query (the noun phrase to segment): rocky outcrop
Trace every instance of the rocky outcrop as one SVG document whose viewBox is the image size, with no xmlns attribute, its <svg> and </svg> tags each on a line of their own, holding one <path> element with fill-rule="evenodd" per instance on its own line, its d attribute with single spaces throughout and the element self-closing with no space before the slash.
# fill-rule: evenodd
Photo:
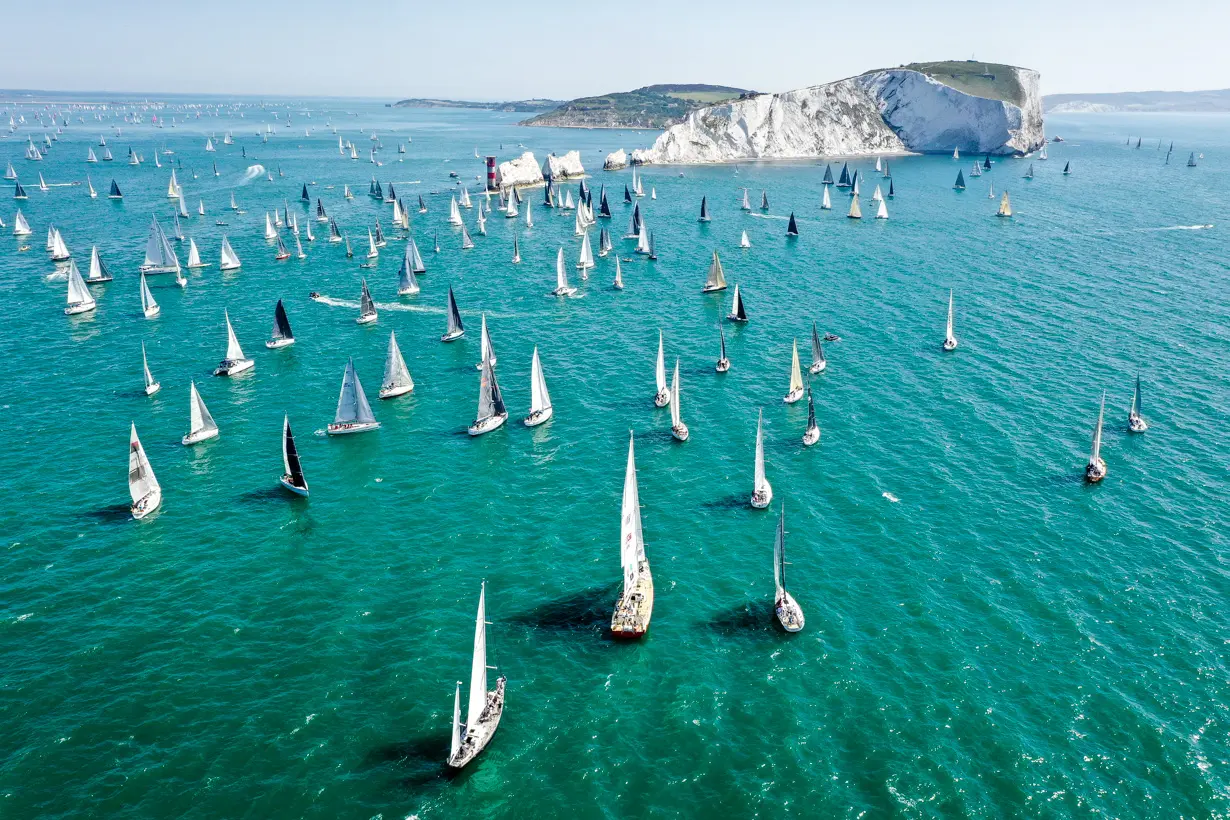
<svg viewBox="0 0 1230 820">
<path fill-rule="evenodd" d="M 561 157 L 551 154 L 547 158 L 547 168 L 551 177 L 556 180 L 583 177 L 585 173 L 578 150 L 571 150 Z"/>
<path fill-rule="evenodd" d="M 697 110 L 658 137 L 652 148 L 632 151 L 632 164 L 662 163 L 673 164 L 720 162 L 752 158 L 807 158 L 960 150 L 971 153 L 1015 153 L 1035 150 L 1044 140 L 1038 72 L 1006 66 L 996 68 L 1016 73 L 998 78 L 1005 85 L 1011 79 L 1015 102 L 974 95 L 945 84 L 921 72 L 904 68 L 875 71 L 857 77 L 783 93 L 759 95 Z"/>
<path fill-rule="evenodd" d="M 497 169 L 497 185 L 502 188 L 515 186 L 520 187 L 539 185 L 544 183 L 543 175 L 533 153 L 528 151 L 517 158 L 500 163 Z"/>
<path fill-rule="evenodd" d="M 604 161 L 603 170 L 612 171 L 623 169 L 628 165 L 628 156 L 623 148 L 609 154 Z"/>
</svg>

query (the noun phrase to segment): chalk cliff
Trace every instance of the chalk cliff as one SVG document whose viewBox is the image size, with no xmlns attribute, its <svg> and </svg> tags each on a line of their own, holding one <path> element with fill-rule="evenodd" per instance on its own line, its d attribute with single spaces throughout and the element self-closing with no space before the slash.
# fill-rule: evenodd
<svg viewBox="0 0 1230 820">
<path fill-rule="evenodd" d="M 626 167 L 628 163 L 628 156 L 624 149 L 620 149 L 607 155 L 603 166 L 604 170 L 612 171 L 622 169 Z"/>
<path fill-rule="evenodd" d="M 517 158 L 500 163 L 497 169 L 497 184 L 502 188 L 540 185 L 544 183 L 544 178 L 532 151 L 527 151 Z"/>
<path fill-rule="evenodd" d="M 553 154 L 548 155 L 547 162 L 551 177 L 556 180 L 573 178 L 577 178 L 585 175 L 585 171 L 582 165 L 579 151 L 572 150 L 560 157 Z"/>
<path fill-rule="evenodd" d="M 1014 67 L 957 62 L 923 64 L 876 71 L 848 79 L 777 94 L 764 94 L 699 109 L 658 137 L 652 148 L 632 152 L 633 164 L 661 163 L 674 164 L 719 162 L 751 158 L 799 158 L 923 152 L 1009 153 L 1034 151 L 1044 143 L 1044 133 L 1038 72 Z"/>
</svg>

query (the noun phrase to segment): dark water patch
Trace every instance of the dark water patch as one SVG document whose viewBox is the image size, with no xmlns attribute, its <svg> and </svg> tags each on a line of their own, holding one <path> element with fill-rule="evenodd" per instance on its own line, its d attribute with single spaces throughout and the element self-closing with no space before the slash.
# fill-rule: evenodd
<svg viewBox="0 0 1230 820">
<path fill-rule="evenodd" d="M 271 486 L 255 490 L 251 490 L 244 493 L 238 498 L 245 503 L 265 503 L 275 500 L 305 500 L 301 497 L 280 488 Z"/>
<path fill-rule="evenodd" d="M 750 493 L 748 495 L 738 494 L 733 494 L 723 497 L 702 502 L 701 507 L 708 510 L 732 510 L 746 508 L 750 507 L 749 503 Z"/>
<path fill-rule="evenodd" d="M 389 743 L 371 749 L 364 758 L 360 770 L 394 767 L 398 773 L 397 784 L 402 788 L 419 789 L 432 784 L 444 785 L 475 766 L 476 762 L 471 763 L 467 769 L 459 770 L 449 766 L 446 761 L 450 742 L 450 734 L 445 732 L 435 732 L 414 739 Z"/>
<path fill-rule="evenodd" d="M 602 630 L 608 623 L 619 588 L 617 582 L 606 586 L 594 587 L 541 604 L 510 618 L 512 623 L 539 629 L 566 631 Z"/>
<path fill-rule="evenodd" d="M 128 520 L 132 518 L 130 506 L 126 504 L 116 504 L 82 512 L 83 517 L 91 518 L 108 523 Z"/>
<path fill-rule="evenodd" d="M 768 636 L 776 634 L 787 634 L 779 628 L 774 628 L 777 622 L 769 598 L 762 601 L 747 601 L 718 612 L 702 624 L 710 630 L 726 637 L 753 636 Z"/>
</svg>

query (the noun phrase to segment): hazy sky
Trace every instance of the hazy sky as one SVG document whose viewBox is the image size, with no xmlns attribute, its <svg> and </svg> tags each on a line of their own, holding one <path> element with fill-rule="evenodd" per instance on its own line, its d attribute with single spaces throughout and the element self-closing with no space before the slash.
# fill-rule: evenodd
<svg viewBox="0 0 1230 820">
<path fill-rule="evenodd" d="M 1230 2 L 1079 0 L 1057 3 L 962 3 L 892 0 L 870 3 L 635 0 L 607 3 L 543 0 L 514 3 L 479 0 L 422 3 L 403 0 L 209 0 L 197 4 L 173 0 L 46 0 L 6 3 L 4 44 L 0 51 L 0 87 L 37 89 L 400 97 L 429 96 L 477 99 L 568 98 L 666 82 L 706 82 L 777 92 L 911 61 L 973 58 L 1030 67 L 1042 72 L 1043 93 L 1143 90 L 1192 90 L 1230 87 L 1230 51 L 1223 40 L 1230 27 Z"/>
</svg>

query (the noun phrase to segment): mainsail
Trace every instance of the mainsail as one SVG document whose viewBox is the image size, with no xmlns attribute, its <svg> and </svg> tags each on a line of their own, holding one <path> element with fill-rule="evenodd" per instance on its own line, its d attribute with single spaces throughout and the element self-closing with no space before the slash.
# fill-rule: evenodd
<svg viewBox="0 0 1230 820">
<path fill-rule="evenodd" d="M 719 257 L 718 252 L 714 251 L 712 257 L 711 265 L 709 267 L 705 284 L 703 290 L 709 292 L 723 290 L 727 287 L 727 285 Z"/>
<path fill-rule="evenodd" d="M 385 367 L 381 389 L 381 395 L 392 393 L 400 394 L 413 389 L 414 384 L 396 340 L 395 333 L 391 332 L 387 350 Z"/>
<path fill-rule="evenodd" d="M 335 415 L 334 424 L 347 424 L 356 423 L 363 424 L 374 423 L 375 419 L 362 388 L 354 368 L 353 359 L 349 359 L 345 371 Z"/>
<path fill-rule="evenodd" d="M 293 333 L 282 300 L 279 299 L 275 308 L 275 318 L 271 338 L 276 341 L 287 340 L 294 340 Z"/>
<path fill-rule="evenodd" d="M 160 486 L 153 472 L 145 452 L 138 437 L 134 422 L 131 427 L 129 453 L 129 471 L 128 480 L 131 500 L 135 504 L 151 494 L 160 490 Z"/>
<path fill-rule="evenodd" d="M 552 406 L 540 360 L 537 346 L 535 346 L 532 359 L 531 374 L 531 414 L 539 413 Z"/>
</svg>

